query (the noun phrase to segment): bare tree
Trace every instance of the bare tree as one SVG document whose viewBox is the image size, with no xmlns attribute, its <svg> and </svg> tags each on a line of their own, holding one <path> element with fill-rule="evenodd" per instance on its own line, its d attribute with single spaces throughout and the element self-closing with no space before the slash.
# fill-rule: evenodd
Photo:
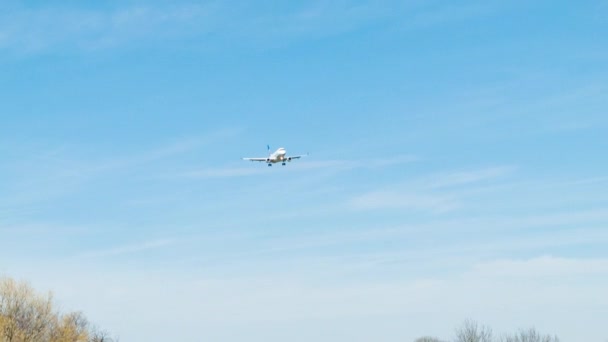
<svg viewBox="0 0 608 342">
<path fill-rule="evenodd" d="M 55 316 L 52 310 L 52 298 L 49 293 L 45 296 L 36 294 L 26 283 L 18 283 L 11 279 L 0 279 L 0 314 L 3 318 L 2 327 L 2 337 L 7 341 L 43 341 L 48 339 L 49 328 L 52 324 Z"/>
<path fill-rule="evenodd" d="M 88 342 L 118 342 L 118 338 L 112 338 L 106 331 L 102 331 L 95 329 L 94 328 Z"/>
<path fill-rule="evenodd" d="M 70 313 L 57 318 L 59 319 L 52 328 L 52 336 L 50 340 L 54 342 L 86 342 L 89 338 L 89 323 L 82 313 L 78 312 Z"/>
<path fill-rule="evenodd" d="M 434 337 L 427 336 L 424 336 L 424 337 L 417 338 L 414 342 L 443 342 L 439 339 Z"/>
<path fill-rule="evenodd" d="M 492 342 L 492 331 L 489 327 L 483 326 L 479 326 L 477 322 L 470 320 L 466 320 L 460 328 L 456 332 L 456 338 L 455 342 Z"/>
<path fill-rule="evenodd" d="M 6 278 L 0 278 L 0 342 L 115 342 L 104 332 L 98 332 L 88 321 L 82 313 L 76 312 L 61 314 L 54 311 L 51 294 L 41 295 L 37 294 L 27 283 L 19 282 Z"/>
<path fill-rule="evenodd" d="M 543 335 L 539 333 L 535 328 L 531 328 L 527 330 L 523 329 L 512 335 L 506 335 L 501 338 L 501 342 L 559 342 L 558 336 Z"/>
</svg>

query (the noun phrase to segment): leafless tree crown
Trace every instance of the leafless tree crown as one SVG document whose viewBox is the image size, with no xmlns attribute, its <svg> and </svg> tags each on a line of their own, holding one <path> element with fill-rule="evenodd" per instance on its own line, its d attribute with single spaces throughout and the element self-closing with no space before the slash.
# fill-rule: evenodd
<svg viewBox="0 0 608 342">
<path fill-rule="evenodd" d="M 531 329 L 523 330 L 523 329 L 514 334 L 505 336 L 501 338 L 501 342 L 559 342 L 559 340 L 556 336 L 544 335 L 540 334 L 536 329 L 532 328 Z"/>
<path fill-rule="evenodd" d="M 434 337 L 425 336 L 423 337 L 418 338 L 413 342 L 443 342 L 443 341 L 439 339 Z"/>
<path fill-rule="evenodd" d="M 88 321 L 82 313 L 76 312 L 61 314 L 54 311 L 52 298 L 51 294 L 41 295 L 36 293 L 28 284 L 7 278 L 0 278 L 0 342 L 114 342 L 106 333 L 97 331 Z"/>
<path fill-rule="evenodd" d="M 455 342 L 492 342 L 492 330 L 488 327 L 484 326 L 480 326 L 476 321 L 466 320 L 460 328 L 456 332 L 456 338 Z"/>
</svg>

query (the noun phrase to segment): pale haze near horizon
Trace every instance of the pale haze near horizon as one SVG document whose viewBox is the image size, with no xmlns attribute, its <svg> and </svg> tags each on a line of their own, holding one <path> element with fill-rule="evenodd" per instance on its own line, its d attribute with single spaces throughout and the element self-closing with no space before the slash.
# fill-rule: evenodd
<svg viewBox="0 0 608 342">
<path fill-rule="evenodd" d="M 427 334 L 447 340 L 466 318 L 491 326 L 497 335 L 532 326 L 567 341 L 606 341 L 608 309 L 608 178 L 607 173 L 608 7 L 604 1 L 434 1 L 186 2 L 182 1 L 30 2 L 7 1 L 0 4 L 0 274 L 29 281 L 38 291 L 52 291 L 62 310 L 82 310 L 91 321 L 125 341 L 410 341 Z M 241 161 L 241 157 L 266 156 L 266 145 L 310 156 L 283 167 Z"/>
</svg>

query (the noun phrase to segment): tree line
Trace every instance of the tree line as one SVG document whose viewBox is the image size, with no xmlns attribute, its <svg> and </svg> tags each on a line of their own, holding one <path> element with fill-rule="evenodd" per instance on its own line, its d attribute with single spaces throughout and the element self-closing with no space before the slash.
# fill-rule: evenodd
<svg viewBox="0 0 608 342">
<path fill-rule="evenodd" d="M 119 342 L 107 333 L 91 324 L 81 312 L 61 313 L 54 308 L 52 293 L 42 294 L 36 293 L 32 287 L 26 282 L 18 282 L 12 279 L 0 277 L 0 342 Z M 499 336 L 495 336 L 490 328 L 468 319 L 455 331 L 455 335 L 450 342 L 560 342 L 557 336 L 547 335 L 542 334 L 533 328 L 520 330 L 514 333 Z M 419 337 L 413 342 L 449 342 L 432 336 Z"/>
<path fill-rule="evenodd" d="M 495 336 L 490 328 L 484 325 L 481 325 L 474 321 L 470 320 L 466 320 L 456 331 L 452 342 L 561 342 L 557 336 L 541 334 L 535 328 L 521 329 L 515 333 L 507 334 L 499 336 Z M 415 342 L 449 342 L 434 337 L 426 336 L 415 339 Z"/>
<path fill-rule="evenodd" d="M 36 293 L 30 285 L 25 282 L 19 282 L 9 278 L 0 278 L 0 342 L 117 342 L 117 339 L 111 338 L 107 332 L 100 330 L 90 323 L 81 312 L 61 313 L 55 309 L 52 295 L 51 293 L 43 294 Z"/>
</svg>

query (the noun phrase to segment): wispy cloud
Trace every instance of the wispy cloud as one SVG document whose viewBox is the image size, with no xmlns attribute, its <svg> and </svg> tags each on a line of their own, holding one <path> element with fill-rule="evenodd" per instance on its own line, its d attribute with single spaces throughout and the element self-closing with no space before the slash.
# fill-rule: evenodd
<svg viewBox="0 0 608 342">
<path fill-rule="evenodd" d="M 232 168 L 208 168 L 192 171 L 180 173 L 177 177 L 180 178 L 204 179 L 209 178 L 222 178 L 239 177 L 255 175 L 264 172 L 264 170 L 257 168 L 250 168 L 234 167 Z"/>
<path fill-rule="evenodd" d="M 301 169 L 306 169 L 329 168 L 337 170 L 347 170 L 365 168 L 374 169 L 378 169 L 419 161 L 418 156 L 408 155 L 399 155 L 393 156 L 380 157 L 376 156 L 372 158 L 363 158 L 356 160 L 325 160 L 317 161 L 313 160 L 298 166 Z"/>
<path fill-rule="evenodd" d="M 404 20 L 404 26 L 409 29 L 418 29 L 446 25 L 451 23 L 455 23 L 482 17 L 486 17 L 495 13 L 502 9 L 494 0 L 481 3 L 474 3 L 442 4 L 433 6 L 433 3 L 429 7 L 431 8 L 424 7 L 412 14 L 409 20 Z"/>
<path fill-rule="evenodd" d="M 433 176 L 431 180 L 429 180 L 431 188 L 441 188 L 459 186 L 493 180 L 507 175 L 513 172 L 515 168 L 511 166 L 499 166 L 497 167 L 492 167 L 483 169 L 468 171 L 456 172 L 437 175 Z"/>
<path fill-rule="evenodd" d="M 165 247 L 175 244 L 180 240 L 174 239 L 157 239 L 159 240 L 154 240 L 139 242 L 132 244 L 117 246 L 105 249 L 90 251 L 79 256 L 85 258 L 98 258 L 105 257 L 118 256 L 130 254 L 134 254 L 151 250 L 159 249 Z"/>
<path fill-rule="evenodd" d="M 315 160 L 315 156 L 310 156 L 303 159 L 291 162 L 285 167 L 294 172 L 304 172 L 312 170 L 324 170 L 332 172 L 339 172 L 357 169 L 379 169 L 417 161 L 419 159 L 414 156 L 393 156 L 385 158 L 376 158 L 357 160 Z M 165 178 L 224 178 L 250 176 L 268 173 L 267 168 L 263 162 L 246 162 L 247 165 L 242 167 L 233 167 L 215 168 L 211 167 L 182 172 Z"/>
<path fill-rule="evenodd" d="M 160 8 L 152 7 L 126 7 L 114 9 L 109 11 L 67 7 L 55 8 L 48 6 L 30 9 L 18 7 L 9 9 L 1 16 L 0 25 L 0 48 L 9 49 L 14 49 L 26 52 L 36 52 L 58 47 L 62 47 L 86 49 L 97 49 L 117 46 L 129 41 L 152 39 L 165 39 L 174 35 L 184 35 L 190 30 L 194 30 L 199 33 L 205 32 L 205 26 L 211 19 L 211 6 L 193 5 L 180 5 Z"/>
<path fill-rule="evenodd" d="M 496 5 L 469 4 L 465 6 L 448 6 L 424 5 L 417 1 L 409 2 L 391 1 L 379 3 L 373 2 L 326 1 L 322 0 L 301 5 L 287 6 L 280 10 L 266 11 L 264 6 L 238 2 L 231 3 L 213 2 L 202 4 L 124 5 L 108 9 L 88 8 L 83 6 L 61 7 L 41 6 L 29 8 L 22 6 L 7 6 L 0 18 L 0 49 L 36 53 L 56 48 L 88 50 L 94 50 L 120 47 L 129 43 L 136 46 L 140 43 L 167 41 L 189 37 L 203 38 L 209 34 L 229 37 L 240 44 L 255 42 L 256 46 L 282 44 L 292 40 L 323 37 L 347 33 L 383 20 L 405 23 L 410 28 L 425 28 L 488 14 L 496 10 Z"/>
<path fill-rule="evenodd" d="M 581 211 L 571 213 L 565 228 L 559 220 L 567 217 L 556 213 L 552 215 L 536 215 L 520 218 L 505 216 L 491 218 L 445 219 L 422 223 L 406 223 L 392 226 L 374 225 L 364 228 L 353 227 L 350 223 L 327 232 L 319 231 L 286 234 L 282 233 L 275 236 L 264 235 L 264 242 L 258 241 L 254 233 L 237 236 L 227 236 L 225 240 L 255 241 L 254 246 L 230 250 L 213 258 L 213 266 L 209 265 L 209 258 L 200 258 L 197 264 L 205 263 L 210 267 L 234 266 L 245 270 L 253 263 L 262 268 L 282 269 L 287 265 L 299 264 L 301 269 L 313 269 L 336 266 L 346 272 L 354 270 L 383 269 L 394 267 L 420 269 L 427 267 L 442 267 L 452 263 L 489 258 L 535 253 L 542 251 L 557 251 L 569 248 L 597 248 L 608 243 L 608 234 L 601 223 L 605 221 L 606 215 L 600 217 L 598 213 Z M 191 240 L 205 240 L 206 236 L 192 236 Z M 361 252 L 359 246 L 366 246 L 366 252 Z M 187 258 L 181 261 L 188 263 Z"/>
<path fill-rule="evenodd" d="M 574 259 L 561 257 L 547 256 L 543 256 L 537 258 L 524 260 L 504 259 L 480 263 L 474 266 L 473 272 L 481 273 L 488 276 L 511 277 L 537 277 L 555 276 L 564 277 L 582 275 L 604 275 L 608 274 L 608 259 Z"/>
<path fill-rule="evenodd" d="M 0 195 L 0 209 L 47 199 L 76 192 L 85 185 L 105 177 L 135 170 L 142 170 L 141 178 L 152 177 L 148 170 L 161 161 L 175 157 L 238 134 L 238 129 L 220 130 L 196 137 L 182 138 L 142 150 L 129 153 L 110 151 L 103 152 L 99 150 L 93 155 L 87 152 L 84 158 L 80 147 L 63 145 L 59 147 L 43 147 L 39 145 L 23 151 L 19 157 L 4 166 L 5 171 L 11 178 L 11 185 L 7 191 Z"/>
<path fill-rule="evenodd" d="M 355 209 L 369 210 L 374 209 L 407 209 L 440 213 L 452 211 L 461 207 L 460 195 L 462 191 L 495 181 L 511 173 L 516 168 L 509 166 L 499 166 L 474 170 L 443 173 L 420 177 L 405 183 L 396 184 L 389 189 L 383 190 L 376 190 L 353 197 L 347 204 Z"/>
<path fill-rule="evenodd" d="M 415 193 L 405 193 L 386 191 L 380 192 L 378 191 L 360 195 L 350 200 L 349 204 L 355 209 L 361 209 L 365 210 L 376 209 L 404 209 L 430 211 L 438 213 L 447 212 L 455 209 L 460 206 L 455 198 L 449 196 Z"/>
</svg>

